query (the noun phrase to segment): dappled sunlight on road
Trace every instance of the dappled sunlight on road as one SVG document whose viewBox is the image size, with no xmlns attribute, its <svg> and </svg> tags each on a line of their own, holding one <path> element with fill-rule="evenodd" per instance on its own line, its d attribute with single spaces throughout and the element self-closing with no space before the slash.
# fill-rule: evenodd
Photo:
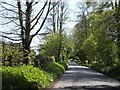
<svg viewBox="0 0 120 90">
<path fill-rule="evenodd" d="M 65 73 L 66 74 L 63 74 L 61 79 L 57 82 L 56 83 L 53 88 L 81 88 L 85 87 L 86 88 L 90 88 L 88 89 L 86 90 L 89 90 L 91 88 L 93 89 L 94 88 L 110 88 L 107 90 L 110 90 L 112 88 L 117 88 L 115 89 L 113 90 L 120 90 L 120 88 L 118 88 L 120 86 L 120 82 L 118 82 L 118 81 L 108 77 L 98 72 L 96 72 L 96 71 L 84 66 L 80 66 L 74 62 L 70 62 L 70 65 L 68 69 Z"/>
</svg>

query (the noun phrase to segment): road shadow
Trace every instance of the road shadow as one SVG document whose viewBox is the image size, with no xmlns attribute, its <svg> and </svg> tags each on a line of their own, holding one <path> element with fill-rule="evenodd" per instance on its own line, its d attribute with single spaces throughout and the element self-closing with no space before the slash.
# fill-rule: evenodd
<svg viewBox="0 0 120 90">
<path fill-rule="evenodd" d="M 74 86 L 73 88 L 73 86 L 62 88 L 49 88 L 39 89 L 42 90 L 120 90 L 120 89 L 119 85 L 118 87 L 112 87 L 105 85 L 100 85 L 98 86 L 84 86 L 80 87 L 82 86 L 77 87 L 79 86 Z"/>
<path fill-rule="evenodd" d="M 120 90 L 120 86 L 116 87 L 118 86 L 114 87 L 105 85 L 97 85 L 95 86 L 81 86 L 83 87 L 79 86 L 73 86 L 75 87 L 72 86 L 63 88 L 63 90 Z M 62 90 L 62 88 L 60 89 Z"/>
<path fill-rule="evenodd" d="M 79 65 L 73 62 L 70 62 L 70 64 L 67 71 L 63 74 L 59 81 L 61 82 L 57 83 L 60 85 L 56 86 L 59 88 L 43 89 L 46 90 L 120 90 L 120 83 L 117 81 L 104 75 L 104 74 L 98 72 L 88 67 L 82 66 Z"/>
</svg>

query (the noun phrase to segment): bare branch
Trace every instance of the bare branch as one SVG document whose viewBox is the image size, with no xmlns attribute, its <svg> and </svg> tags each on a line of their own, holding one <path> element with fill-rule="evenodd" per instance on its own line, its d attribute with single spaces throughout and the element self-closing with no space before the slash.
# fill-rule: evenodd
<svg viewBox="0 0 120 90">
<path fill-rule="evenodd" d="M 37 20 L 35 24 L 32 26 L 31 30 L 34 29 L 34 28 L 38 22 L 42 15 L 47 4 L 47 1 L 49 0 L 47 0 L 43 7 L 36 16 L 31 22 L 31 24 L 34 20 L 38 19 Z M 49 12 L 59 3 L 58 1 L 50 10 L 49 8 Z M 39 18 L 37 18 L 37 17 L 38 17 Z"/>
<path fill-rule="evenodd" d="M 20 41 L 22 39 L 14 39 L 4 35 L 0 35 L 0 36 L 8 39 L 14 41 Z"/>
<path fill-rule="evenodd" d="M 15 35 L 19 35 L 21 34 L 14 33 L 10 32 L 12 33 L 8 32 L 6 32 L 0 31 L 0 33 L 8 35 L 14 34 Z"/>
<path fill-rule="evenodd" d="M 19 19 L 17 17 L 11 16 L 12 17 L 8 16 L 1 15 L 0 17 L 2 18 L 11 19 Z"/>
<path fill-rule="evenodd" d="M 2 1 L 2 3 L 13 7 L 16 8 L 18 8 L 12 4 L 5 2 Z"/>
<path fill-rule="evenodd" d="M 48 15 L 50 11 L 51 0 L 49 2 L 49 4 L 48 9 L 45 17 L 44 20 L 43 20 L 41 25 L 35 34 L 33 34 L 31 39 L 36 35 L 37 35 L 43 26 L 45 22 L 45 20 L 46 20 Z"/>
<path fill-rule="evenodd" d="M 46 33 L 41 33 L 36 35 L 43 35 L 43 36 L 51 33 L 48 33 L 50 32 Z"/>
<path fill-rule="evenodd" d="M 21 7 L 21 2 L 17 2 L 18 6 L 19 18 L 21 29 L 21 37 L 24 38 L 23 34 L 24 35 L 25 26 L 24 28 L 23 24 L 23 16 L 21 10 L 22 12 Z"/>
<path fill-rule="evenodd" d="M 59 4 L 60 1 L 58 2 L 54 5 L 53 6 L 50 10 L 51 11 L 54 7 L 55 9 L 55 6 Z"/>
<path fill-rule="evenodd" d="M 12 22 L 10 21 L 6 22 L 1 24 L 0 25 L 4 25 L 9 24 Z"/>
<path fill-rule="evenodd" d="M 46 30 L 47 28 L 50 32 L 51 31 L 53 30 L 47 27 Z"/>
<path fill-rule="evenodd" d="M 33 21 L 37 19 L 37 16 L 38 18 L 42 15 L 43 11 L 45 8 L 47 4 L 47 0 L 44 5 L 43 8 L 38 12 L 38 14 L 34 17 L 34 19 L 32 19 L 30 23 L 32 23 Z M 39 17 L 38 16 L 39 16 Z"/>
<path fill-rule="evenodd" d="M 17 9 L 19 7 L 17 7 L 12 4 L 6 2 L 2 2 L 2 3 L 13 7 Z M 9 9 L 5 7 L 3 7 L 3 4 L 2 7 L 7 9 L 9 11 L 10 11 L 14 12 L 18 14 L 19 13 L 11 9 Z M 25 16 L 25 14 L 21 9 L 21 11 Z"/>
<path fill-rule="evenodd" d="M 10 21 L 0 24 L 1 25 L 6 25 L 12 23 L 16 24 L 17 26 L 21 26 L 19 24 L 14 21 L 16 20 L 8 20 Z"/>
<path fill-rule="evenodd" d="M 20 28 L 16 28 L 12 29 L 14 28 L 9 28 L 9 31 L 18 33 L 18 30 L 22 29 L 19 27 Z"/>
<path fill-rule="evenodd" d="M 18 14 L 19 13 L 13 10 L 14 9 L 9 9 L 3 6 L 1 7 L 5 9 L 3 10 L 5 10 L 16 13 Z"/>
</svg>

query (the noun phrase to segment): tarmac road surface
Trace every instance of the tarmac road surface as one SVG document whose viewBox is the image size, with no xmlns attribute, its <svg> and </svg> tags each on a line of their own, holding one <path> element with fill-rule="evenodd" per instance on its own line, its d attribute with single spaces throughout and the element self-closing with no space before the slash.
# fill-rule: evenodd
<svg viewBox="0 0 120 90">
<path fill-rule="evenodd" d="M 116 80 L 106 76 L 96 71 L 89 68 L 90 67 L 81 66 L 77 64 L 74 62 L 70 62 L 70 64 L 67 71 L 63 74 L 61 78 L 55 83 L 52 89 L 49 90 L 53 90 L 55 89 L 59 90 L 120 90 L 120 82 Z"/>
</svg>

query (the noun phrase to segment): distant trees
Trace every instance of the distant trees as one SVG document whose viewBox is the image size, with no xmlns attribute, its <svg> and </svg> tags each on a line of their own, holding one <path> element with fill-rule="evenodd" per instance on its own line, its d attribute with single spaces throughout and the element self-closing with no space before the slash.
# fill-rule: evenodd
<svg viewBox="0 0 120 90">
<path fill-rule="evenodd" d="M 44 50 L 44 55 L 50 56 L 54 56 L 54 57 L 56 61 L 60 61 L 62 60 L 61 57 L 64 57 L 65 54 L 64 53 L 63 54 L 64 50 L 62 50 L 66 48 L 66 45 L 64 41 L 66 41 L 67 37 L 66 39 L 66 35 L 64 35 L 64 26 L 68 18 L 68 14 L 69 10 L 68 9 L 67 2 L 65 1 L 61 1 L 56 5 L 57 6 L 53 8 L 50 13 L 47 19 L 47 27 L 46 25 L 47 30 L 51 32 L 49 36 L 47 36 L 47 39 L 46 37 L 45 42 L 42 48 L 43 52 Z M 52 5 L 53 6 L 58 2 L 53 2 Z"/>
<path fill-rule="evenodd" d="M 100 13 L 102 14 L 96 13 L 89 18 L 90 20 L 89 24 L 92 26 L 89 27 L 90 33 L 90 34 L 88 38 L 84 41 L 81 47 L 81 48 L 87 56 L 87 59 L 89 64 L 92 63 L 101 63 L 101 65 L 110 66 L 114 65 L 113 64 L 113 61 L 115 61 L 117 57 L 115 55 L 117 52 L 115 43 L 112 38 L 113 37 L 108 36 L 111 34 L 108 34 L 110 31 L 109 32 L 110 28 L 108 25 L 109 23 L 109 26 L 111 21 L 107 18 L 109 18 L 111 13 L 112 16 L 111 12 L 107 11 L 109 12 L 105 11 L 107 12 Z M 105 17 L 101 19 L 100 19 L 101 17 Z M 113 50 L 115 49 L 116 51 Z"/>
<path fill-rule="evenodd" d="M 66 22 L 68 19 L 68 15 L 69 11 L 68 8 L 67 1 L 58 1 L 60 2 L 56 5 L 57 6 L 53 8 L 50 13 L 47 19 L 47 26 L 46 27 L 48 31 L 52 31 L 53 33 L 57 33 L 61 34 L 64 30 L 64 27 L 63 27 Z M 53 6 L 58 2 L 53 2 L 52 5 Z"/>
<path fill-rule="evenodd" d="M 120 25 L 119 24 L 119 13 L 118 6 L 119 8 L 119 3 L 115 2 L 116 3 L 110 2 L 106 3 L 103 3 L 99 4 L 99 7 L 96 7 L 95 11 L 91 13 L 87 16 L 85 22 L 86 20 L 87 25 L 85 28 L 83 27 L 82 16 L 79 22 L 75 26 L 75 30 L 73 34 L 74 38 L 74 53 L 75 57 L 79 59 L 80 63 L 81 63 L 89 65 L 94 64 L 92 65 L 97 64 L 109 67 L 110 66 L 119 65 L 119 44 L 118 46 L 119 40 L 119 33 L 118 29 Z M 88 31 L 87 35 L 85 34 L 86 30 Z M 112 9 L 113 7 L 115 9 Z M 110 8 L 111 6 L 112 8 Z"/>
<path fill-rule="evenodd" d="M 40 53 L 43 57 L 47 57 L 52 59 L 54 61 L 61 62 L 67 60 L 67 58 L 69 54 L 68 49 L 69 51 L 69 47 L 70 48 L 68 39 L 65 34 L 61 35 L 57 34 L 59 33 L 53 33 L 55 34 L 51 34 L 48 36 L 47 37 L 45 40 L 45 41 L 44 45 L 40 47 L 41 49 Z M 60 49 L 60 44 L 62 46 Z"/>
</svg>

